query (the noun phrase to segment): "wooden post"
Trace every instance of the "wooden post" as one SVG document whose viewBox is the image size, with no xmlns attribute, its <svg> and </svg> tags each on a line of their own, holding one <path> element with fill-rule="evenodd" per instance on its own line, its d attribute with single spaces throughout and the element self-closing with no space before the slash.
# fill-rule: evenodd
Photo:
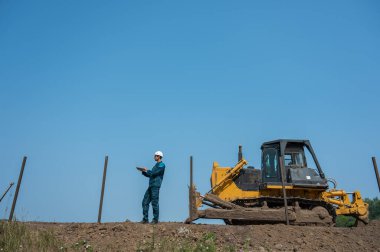
<svg viewBox="0 0 380 252">
<path fill-rule="evenodd" d="M 380 180 L 379 173 L 376 161 L 376 158 L 374 157 L 372 157 L 372 160 L 376 176 L 379 189 L 379 193 L 380 191 Z"/>
<path fill-rule="evenodd" d="M 16 188 L 16 190 L 13 201 L 10 214 L 8 221 L 12 221 L 16 204 L 20 187 L 21 185 L 23 175 L 26 162 L 27 158 L 28 157 L 24 156 L 23 159 L 21 168 L 19 176 L 18 181 Z"/>
<path fill-rule="evenodd" d="M 287 203 L 287 199 L 285 185 L 285 180 L 286 174 L 284 170 L 283 161 L 283 156 L 280 156 L 280 168 L 281 176 L 282 188 L 284 201 L 285 213 L 286 225 L 289 225 L 288 206 Z"/>
<path fill-rule="evenodd" d="M 190 179 L 189 196 L 189 219 L 192 220 L 194 216 L 193 215 L 193 204 L 194 206 L 193 197 L 193 165 L 193 156 L 190 156 Z"/>
<path fill-rule="evenodd" d="M 238 148 L 239 149 L 238 154 L 238 161 L 239 163 L 242 159 L 243 158 L 242 147 L 240 144 Z"/>
<path fill-rule="evenodd" d="M 104 168 L 103 172 L 103 176 L 101 192 L 100 202 L 99 206 L 98 217 L 98 223 L 101 223 L 102 209 L 104 194 L 105 185 L 106 177 L 108 162 L 108 156 L 105 156 Z"/>
<path fill-rule="evenodd" d="M 1 202 L 10 189 L 14 184 L 12 181 L 0 199 L 0 203 Z"/>
</svg>

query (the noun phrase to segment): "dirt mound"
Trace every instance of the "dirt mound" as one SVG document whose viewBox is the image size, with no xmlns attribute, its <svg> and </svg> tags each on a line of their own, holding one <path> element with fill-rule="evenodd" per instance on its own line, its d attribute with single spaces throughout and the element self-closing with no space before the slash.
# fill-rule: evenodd
<svg viewBox="0 0 380 252">
<path fill-rule="evenodd" d="M 89 223 L 27 223 L 26 225 L 35 231 L 47 230 L 53 232 L 62 244 L 61 250 L 98 251 L 152 251 L 153 247 L 155 251 L 201 251 L 313 251 L 317 250 L 324 251 L 380 251 L 380 221 L 372 221 L 368 226 L 353 228 L 319 227 L 272 225 L 236 226 L 194 224 L 190 225 L 179 223 L 160 223 L 156 225 L 134 223 L 130 222 L 97 224 Z"/>
</svg>

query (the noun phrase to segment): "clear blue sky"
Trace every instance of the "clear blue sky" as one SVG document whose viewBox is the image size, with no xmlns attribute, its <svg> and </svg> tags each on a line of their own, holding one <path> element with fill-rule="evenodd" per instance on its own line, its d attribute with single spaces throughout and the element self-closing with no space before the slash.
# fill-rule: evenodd
<svg viewBox="0 0 380 252">
<path fill-rule="evenodd" d="M 237 159 L 237 145 L 243 144 L 245 159 L 258 168 L 260 163 L 260 144 L 265 141 L 280 138 L 310 138 L 326 176 L 336 178 L 339 187 L 348 191 L 359 189 L 366 198 L 379 196 L 370 156 L 377 156 L 380 163 L 380 1 L 94 1 L 18 1 L 0 0 L 0 192 L 12 181 L 16 183 L 23 155 L 28 158 L 16 212 L 18 218 L 26 220 L 54 221 L 96 221 L 99 199 L 104 156 L 110 155 L 103 213 L 103 221 L 141 220 L 141 203 L 148 181 L 135 170 L 135 165 L 153 167 L 153 152 L 159 150 L 164 151 L 167 168 L 161 192 L 161 221 L 183 221 L 187 216 L 187 196 L 189 156 L 194 154 L 195 180 L 200 192 L 208 191 L 212 162 L 216 161 L 225 166 L 233 166 Z M 12 199 L 8 196 L 0 205 L 0 219 L 8 216 Z"/>
</svg>

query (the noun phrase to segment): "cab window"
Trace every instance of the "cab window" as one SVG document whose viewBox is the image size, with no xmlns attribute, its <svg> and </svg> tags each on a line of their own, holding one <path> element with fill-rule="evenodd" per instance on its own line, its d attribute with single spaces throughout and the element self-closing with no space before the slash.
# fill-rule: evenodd
<svg viewBox="0 0 380 252">
<path fill-rule="evenodd" d="M 285 166 L 298 167 L 305 167 L 304 160 L 302 153 L 298 152 L 294 152 L 292 153 L 285 153 L 284 158 Z"/>
<path fill-rule="evenodd" d="M 265 170 L 265 177 L 268 178 L 274 178 L 278 177 L 278 171 L 279 167 L 278 160 L 278 153 L 277 149 L 271 148 L 270 149 L 266 149 L 263 154 L 263 160 L 262 164 L 263 164 L 262 170 Z"/>
</svg>

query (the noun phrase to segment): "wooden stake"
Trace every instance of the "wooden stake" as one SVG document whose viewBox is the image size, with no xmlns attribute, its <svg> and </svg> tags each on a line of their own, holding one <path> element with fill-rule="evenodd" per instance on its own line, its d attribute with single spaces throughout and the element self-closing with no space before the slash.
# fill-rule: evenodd
<svg viewBox="0 0 380 252">
<path fill-rule="evenodd" d="M 193 206 L 195 202 L 193 202 L 193 194 L 192 196 L 193 190 L 193 156 L 190 156 L 190 179 L 189 196 L 189 219 L 192 220 L 194 216 L 193 215 Z"/>
<path fill-rule="evenodd" d="M 108 162 L 108 156 L 105 156 L 104 168 L 103 175 L 102 185 L 101 192 L 100 202 L 99 206 L 98 217 L 98 223 L 101 223 L 102 212 L 102 208 L 104 195 L 104 191 L 105 187 L 106 177 Z"/>
<path fill-rule="evenodd" d="M 21 168 L 19 176 L 18 181 L 16 188 L 16 190 L 13 201 L 10 214 L 8 221 L 12 221 L 17 200 L 19 191 L 21 184 L 23 175 L 26 162 L 27 158 L 28 157 L 24 156 L 23 159 Z"/>
<path fill-rule="evenodd" d="M 282 188 L 284 201 L 285 213 L 286 225 L 289 225 L 288 209 L 287 200 L 285 185 L 285 180 L 286 174 L 284 170 L 283 161 L 283 156 L 280 156 L 280 168 L 281 176 Z"/>
<path fill-rule="evenodd" d="M 374 157 L 372 157 L 372 160 L 376 176 L 379 189 L 379 193 L 380 191 L 380 180 L 379 173 L 376 161 L 376 158 Z"/>
</svg>

